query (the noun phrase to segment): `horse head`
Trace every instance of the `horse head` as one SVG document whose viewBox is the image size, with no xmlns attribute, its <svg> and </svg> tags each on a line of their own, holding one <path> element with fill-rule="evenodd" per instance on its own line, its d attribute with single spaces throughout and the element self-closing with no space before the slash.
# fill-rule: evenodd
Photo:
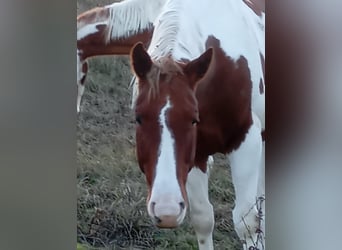
<svg viewBox="0 0 342 250">
<path fill-rule="evenodd" d="M 136 136 L 137 156 L 139 165 L 146 178 L 148 188 L 147 207 L 148 212 L 154 222 L 158 227 L 173 228 L 181 224 L 185 216 L 188 205 L 186 187 L 187 176 L 194 164 L 196 147 L 197 125 L 200 121 L 195 91 L 197 86 L 208 70 L 212 55 L 212 49 L 209 49 L 196 59 L 186 63 L 176 62 L 169 56 L 158 60 L 152 60 L 149 54 L 144 49 L 142 43 L 137 43 L 131 51 L 131 63 L 132 69 L 138 79 L 139 92 L 135 106 L 136 120 Z"/>
</svg>

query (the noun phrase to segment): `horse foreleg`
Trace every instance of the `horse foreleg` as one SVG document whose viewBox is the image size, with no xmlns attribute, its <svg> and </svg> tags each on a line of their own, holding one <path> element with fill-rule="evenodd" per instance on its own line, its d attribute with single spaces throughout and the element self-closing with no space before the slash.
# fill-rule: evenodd
<svg viewBox="0 0 342 250">
<path fill-rule="evenodd" d="M 82 61 L 84 62 L 78 61 L 80 60 L 78 56 L 77 73 L 77 86 L 78 90 L 77 99 L 77 113 L 81 112 L 80 111 L 81 101 L 84 91 L 85 87 L 84 85 L 88 70 L 88 65 L 87 61 Z"/>
<path fill-rule="evenodd" d="M 84 85 L 83 85 L 79 83 L 77 84 L 78 88 L 77 103 L 77 113 L 81 112 L 80 111 L 80 107 L 82 96 L 84 92 L 84 87 L 85 89 Z"/>
<path fill-rule="evenodd" d="M 259 237 L 263 231 L 264 233 L 264 224 L 261 225 L 260 211 L 265 212 L 259 207 L 264 202 L 258 197 L 264 196 L 264 193 L 259 193 L 264 191 L 263 174 L 263 148 L 261 134 L 261 128 L 259 119 L 253 114 L 253 123 L 248 132 L 244 141 L 237 150 L 232 152 L 229 156 L 232 176 L 232 181 L 234 185 L 236 198 L 235 203 L 235 207 L 233 211 L 233 219 L 236 231 L 240 239 L 245 242 L 244 247 L 246 249 L 264 249 L 264 239 Z"/>
<path fill-rule="evenodd" d="M 190 219 L 196 233 L 197 238 L 199 247 L 200 250 L 213 250 L 213 241 L 212 236 L 214 225 L 214 216 L 213 207 L 209 201 L 208 196 L 208 169 L 207 173 L 203 173 L 199 168 L 193 168 L 189 173 L 186 186 L 187 190 L 189 203 L 190 213 Z"/>
</svg>

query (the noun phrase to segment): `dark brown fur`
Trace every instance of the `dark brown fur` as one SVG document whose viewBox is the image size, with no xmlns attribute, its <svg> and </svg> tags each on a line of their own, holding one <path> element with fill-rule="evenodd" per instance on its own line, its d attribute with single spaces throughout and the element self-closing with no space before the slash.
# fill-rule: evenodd
<svg viewBox="0 0 342 250">
<path fill-rule="evenodd" d="M 226 56 L 221 48 L 218 40 L 213 37 L 209 37 L 206 44 L 206 48 L 214 47 L 214 53 L 211 65 L 205 76 L 198 85 L 196 95 L 199 105 L 200 122 L 198 126 L 197 138 L 196 157 L 195 164 L 200 167 L 203 171 L 206 171 L 206 162 L 209 155 L 219 152 L 222 153 L 228 153 L 239 147 L 252 123 L 251 110 L 251 92 L 252 84 L 246 59 L 242 57 L 235 63 L 230 57 Z"/>
</svg>

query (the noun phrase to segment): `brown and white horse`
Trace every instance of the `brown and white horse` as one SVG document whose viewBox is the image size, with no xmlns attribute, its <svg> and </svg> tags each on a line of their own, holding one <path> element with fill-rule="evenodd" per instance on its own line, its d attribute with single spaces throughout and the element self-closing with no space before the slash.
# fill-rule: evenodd
<svg viewBox="0 0 342 250">
<path fill-rule="evenodd" d="M 148 188 L 147 207 L 148 212 L 157 227 L 173 228 L 181 224 L 189 207 L 191 221 L 193 225 L 198 239 L 199 249 L 213 249 L 212 235 L 214 224 L 213 208 L 208 198 L 208 173 L 207 162 L 210 155 L 218 152 L 226 154 L 230 164 L 236 197 L 233 218 L 235 229 L 240 239 L 245 241 L 244 249 L 264 249 L 264 239 L 260 240 L 258 230 L 264 231 L 264 224 L 257 220 L 258 212 L 256 199 L 264 196 L 264 143 L 262 139 L 262 132 L 265 128 L 264 41 L 264 27 L 265 13 L 257 6 L 258 1 L 226 0 L 211 1 L 207 0 L 168 0 L 156 21 L 151 43 L 147 51 L 140 42 L 131 51 L 131 66 L 138 80 L 138 94 L 135 108 L 137 125 L 136 130 L 137 155 L 140 168 L 145 174 Z"/>
<path fill-rule="evenodd" d="M 91 57 L 105 55 L 129 55 L 130 50 L 134 44 L 140 41 L 147 45 L 151 39 L 153 31 L 153 23 L 160 11 L 166 0 L 126 0 L 126 1 L 114 3 L 103 7 L 97 7 L 78 15 L 77 20 L 77 84 L 78 88 L 77 105 L 77 112 L 80 112 L 80 105 L 82 96 L 84 92 L 84 85 L 88 69 L 87 59 Z"/>
</svg>

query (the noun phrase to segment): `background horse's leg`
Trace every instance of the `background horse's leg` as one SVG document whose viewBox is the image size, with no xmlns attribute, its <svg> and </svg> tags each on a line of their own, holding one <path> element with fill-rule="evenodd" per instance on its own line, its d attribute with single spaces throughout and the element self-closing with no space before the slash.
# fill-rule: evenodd
<svg viewBox="0 0 342 250">
<path fill-rule="evenodd" d="M 207 173 L 203 173 L 199 168 L 194 167 L 189 173 L 186 186 L 188 197 L 190 210 L 190 214 L 191 222 L 195 230 L 200 250 L 213 250 L 213 241 L 212 236 L 214 225 L 214 216 L 213 207 L 209 201 L 208 196 L 208 179 L 209 175 L 207 169 Z"/>
<path fill-rule="evenodd" d="M 88 65 L 87 61 L 82 61 L 78 61 L 77 68 L 77 86 L 78 90 L 77 101 L 77 113 L 81 112 L 80 111 L 81 101 L 84 91 L 85 87 L 84 85 L 88 70 Z M 79 60 L 79 58 L 77 59 Z"/>
<path fill-rule="evenodd" d="M 232 181 L 234 185 L 236 197 L 235 206 L 233 213 L 233 219 L 236 231 L 241 240 L 246 241 L 243 248 L 248 249 L 252 246 L 257 247 L 254 249 L 263 249 L 263 239 L 257 239 L 258 234 L 256 233 L 260 226 L 259 224 L 258 213 L 257 198 L 261 195 L 257 192 L 265 189 L 258 186 L 260 180 L 263 180 L 262 175 L 262 155 L 263 153 L 260 120 L 253 113 L 253 123 L 246 136 L 245 140 L 236 151 L 234 151 L 229 155 L 232 177 Z"/>
<path fill-rule="evenodd" d="M 82 96 L 84 92 L 84 87 L 85 89 L 84 85 L 83 85 L 78 82 L 77 83 L 78 90 L 77 101 L 77 113 L 81 112 L 80 111 L 80 107 Z"/>
</svg>

